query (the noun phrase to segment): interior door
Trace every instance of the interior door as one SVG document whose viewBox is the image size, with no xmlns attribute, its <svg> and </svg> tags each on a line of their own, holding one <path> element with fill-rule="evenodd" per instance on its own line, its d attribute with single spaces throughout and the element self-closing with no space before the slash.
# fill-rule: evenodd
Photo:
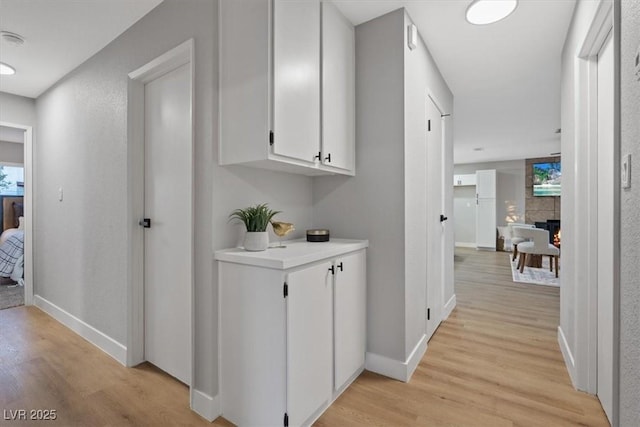
<svg viewBox="0 0 640 427">
<path fill-rule="evenodd" d="M 273 49 L 274 65 L 274 95 L 273 104 L 274 138 L 273 153 L 280 155 L 313 163 L 320 150 L 320 0 L 274 0 L 274 45 Z"/>
<path fill-rule="evenodd" d="M 614 99 L 613 90 L 614 76 L 612 38 L 610 34 L 598 57 L 598 200 L 598 229 L 597 233 L 598 245 L 598 334 L 597 367 L 597 395 L 608 418 L 611 423 L 613 384 L 612 386 L 613 368 L 613 284 L 614 274 L 613 270 L 614 236 L 614 197 L 614 130 L 613 121 Z"/>
<path fill-rule="evenodd" d="M 191 316 L 192 232 L 185 224 L 191 224 L 192 150 L 191 127 L 191 67 L 186 64 L 150 82 L 145 85 L 145 182 L 144 191 L 145 217 L 150 219 L 150 227 L 144 231 L 144 351 L 145 359 L 188 385 L 191 380 Z"/>
<path fill-rule="evenodd" d="M 442 314 L 442 284 L 444 233 L 441 217 L 444 212 L 442 191 L 443 187 L 442 178 L 443 174 L 442 131 L 442 119 L 440 110 L 431 98 L 427 97 L 426 113 L 427 117 L 427 167 L 429 172 L 427 176 L 427 276 L 427 321 L 426 332 L 427 338 L 431 337 L 441 322 Z"/>
<path fill-rule="evenodd" d="M 290 426 L 301 426 L 310 416 L 331 399 L 332 394 L 333 326 L 332 320 L 333 288 L 333 276 L 330 271 L 332 264 L 327 261 L 320 264 L 287 274 L 288 294 L 286 299 L 287 313 L 287 412 Z"/>
</svg>

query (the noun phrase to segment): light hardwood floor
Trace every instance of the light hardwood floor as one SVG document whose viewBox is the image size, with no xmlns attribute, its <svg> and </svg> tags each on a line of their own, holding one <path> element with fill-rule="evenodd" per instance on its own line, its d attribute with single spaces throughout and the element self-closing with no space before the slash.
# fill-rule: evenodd
<svg viewBox="0 0 640 427">
<path fill-rule="evenodd" d="M 566 426 L 572 425 L 604 426 L 608 424 L 596 398 L 572 389 L 557 343 L 556 335 L 559 305 L 559 293 L 557 288 L 512 283 L 507 254 L 457 249 L 456 276 L 457 307 L 447 321 L 442 324 L 430 342 L 428 350 L 410 382 L 405 384 L 366 371 L 317 421 L 316 426 Z M 149 364 L 128 370 L 33 306 L 0 310 L 0 412 L 18 409 L 57 409 L 57 421 L 9 421 L 0 413 L 0 425 L 121 426 L 203 425 L 226 426 L 231 425 L 221 418 L 210 424 L 188 409 L 188 388 Z"/>
</svg>

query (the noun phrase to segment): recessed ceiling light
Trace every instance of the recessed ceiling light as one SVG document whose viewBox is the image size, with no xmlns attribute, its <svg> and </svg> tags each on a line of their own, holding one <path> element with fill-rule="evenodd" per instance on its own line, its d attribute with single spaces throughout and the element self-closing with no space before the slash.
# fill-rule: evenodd
<svg viewBox="0 0 640 427">
<path fill-rule="evenodd" d="M 12 75 L 16 73 L 15 69 L 7 64 L 0 62 L 0 75 Z"/>
<path fill-rule="evenodd" d="M 482 147 L 477 147 L 472 149 L 474 150 L 472 151 L 478 151 L 476 152 L 482 151 L 485 149 Z"/>
<path fill-rule="evenodd" d="M 507 17 L 516 9 L 518 2 L 517 0 L 474 0 L 468 7 L 466 13 L 466 20 L 472 24 L 479 25 L 484 25 L 494 23 Z"/>
</svg>

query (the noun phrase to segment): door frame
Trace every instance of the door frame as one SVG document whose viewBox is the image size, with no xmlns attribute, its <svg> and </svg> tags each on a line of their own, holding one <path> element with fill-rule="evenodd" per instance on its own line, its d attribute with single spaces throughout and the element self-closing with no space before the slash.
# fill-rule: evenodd
<svg viewBox="0 0 640 427">
<path fill-rule="evenodd" d="M 585 272 L 586 289 L 577 289 L 574 302 L 578 319 L 576 325 L 575 377 L 574 382 L 575 387 L 593 394 L 597 393 L 598 284 L 597 279 L 597 240 L 598 226 L 597 209 L 598 205 L 597 190 L 598 177 L 597 90 L 598 55 L 611 32 L 613 39 L 614 61 L 614 185 L 613 194 L 614 208 L 613 299 L 613 332 L 612 425 L 617 425 L 619 421 L 619 311 L 620 267 L 620 200 L 619 75 L 619 32 L 614 24 L 613 1 L 601 0 L 576 58 L 576 65 L 579 75 L 577 91 L 579 98 L 578 109 L 580 113 L 576 125 L 576 140 L 586 140 L 587 149 L 585 156 L 576 158 L 578 173 L 585 178 L 587 184 L 585 194 L 577 197 L 578 211 L 585 212 L 583 241 L 579 246 L 583 248 L 584 253 L 575 257 L 576 261 L 575 270 Z"/>
<path fill-rule="evenodd" d="M 144 172 L 145 84 L 186 64 L 190 64 L 191 116 L 191 143 L 189 148 L 191 155 L 190 185 L 183 194 L 189 211 L 185 217 L 185 229 L 192 236 L 188 255 L 190 259 L 190 288 L 191 294 L 190 309 L 190 337 L 191 357 L 190 394 L 193 394 L 195 361 L 194 340 L 194 222 L 194 169 L 193 165 L 194 125 L 193 113 L 194 109 L 194 40 L 190 39 L 128 74 L 129 79 L 128 86 L 128 163 L 127 168 L 129 177 L 127 190 L 128 240 L 128 267 L 127 275 L 128 283 L 127 306 L 127 348 L 126 365 L 130 367 L 145 361 L 144 354 L 144 230 L 138 223 L 144 215 L 144 197 L 145 177 Z"/>
<path fill-rule="evenodd" d="M 33 127 L 31 126 L 0 121 L 0 126 L 10 127 L 23 130 L 24 132 L 23 151 L 24 159 L 23 164 L 25 177 L 24 200 L 24 230 L 25 234 L 24 241 L 24 306 L 33 305 L 34 289 L 34 252 L 33 247 L 34 237 L 34 203 L 33 192 L 34 188 L 33 181 Z"/>
</svg>

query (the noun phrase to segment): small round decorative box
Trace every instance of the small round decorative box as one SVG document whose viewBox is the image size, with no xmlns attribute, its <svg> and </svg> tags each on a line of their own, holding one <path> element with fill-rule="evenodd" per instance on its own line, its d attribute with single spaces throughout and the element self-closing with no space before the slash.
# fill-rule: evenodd
<svg viewBox="0 0 640 427">
<path fill-rule="evenodd" d="M 330 240 L 330 233 L 328 229 L 312 229 L 306 231 L 306 238 L 308 242 L 326 242 Z"/>
</svg>

